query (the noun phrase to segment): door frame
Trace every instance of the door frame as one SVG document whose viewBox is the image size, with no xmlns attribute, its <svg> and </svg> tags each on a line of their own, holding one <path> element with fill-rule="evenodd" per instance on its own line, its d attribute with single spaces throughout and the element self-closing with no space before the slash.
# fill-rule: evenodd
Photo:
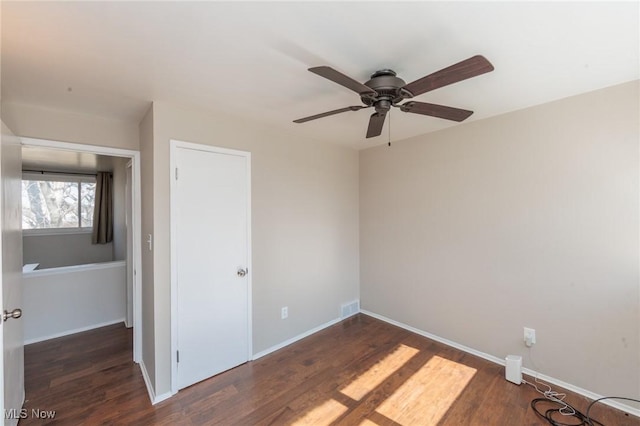
<svg viewBox="0 0 640 426">
<path fill-rule="evenodd" d="M 247 161 L 247 267 L 247 312 L 248 318 L 247 343 L 248 352 L 246 357 L 249 361 L 252 356 L 252 285 L 251 206 L 251 154 L 250 152 L 170 139 L 170 166 L 169 170 L 170 176 L 170 235 L 171 303 L 171 394 L 175 395 L 178 391 L 178 364 L 177 359 L 178 341 L 177 337 L 178 327 L 178 309 L 177 292 L 178 288 L 177 277 L 177 233 L 176 226 L 177 210 L 176 195 L 177 191 L 175 175 L 178 149 L 188 149 L 213 153 L 245 157 Z"/>
<path fill-rule="evenodd" d="M 135 237 L 132 231 L 135 214 L 135 210 L 133 204 L 133 162 L 130 158 L 125 167 L 125 225 L 127 230 L 126 241 L 127 252 L 126 256 L 127 266 L 127 286 L 126 290 L 127 294 L 126 298 L 127 302 L 125 320 L 125 327 L 133 327 L 133 303 L 134 298 L 133 294 L 134 282 L 134 275 L 137 267 L 134 255 L 134 243 Z"/>
<path fill-rule="evenodd" d="M 142 326 L 141 283 L 142 271 L 137 270 L 141 262 L 141 246 L 142 242 L 141 231 L 141 176 L 140 151 L 100 146 L 24 137 L 20 137 L 23 146 L 44 147 L 59 150 L 127 158 L 132 162 L 131 202 L 133 218 L 131 229 L 133 237 L 133 258 L 134 262 L 133 277 L 133 360 L 136 364 L 141 362 L 142 339 L 143 331 Z"/>
</svg>

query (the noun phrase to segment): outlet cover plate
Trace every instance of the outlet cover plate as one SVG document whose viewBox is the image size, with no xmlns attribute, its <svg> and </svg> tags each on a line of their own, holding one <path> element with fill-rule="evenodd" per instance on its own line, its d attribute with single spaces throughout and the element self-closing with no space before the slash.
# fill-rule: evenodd
<svg viewBox="0 0 640 426">
<path fill-rule="evenodd" d="M 527 346 L 530 346 L 536 343 L 536 334 L 535 329 L 524 327 L 524 338 L 525 344 L 527 344 Z M 530 342 L 530 345 L 528 344 L 527 343 Z"/>
</svg>

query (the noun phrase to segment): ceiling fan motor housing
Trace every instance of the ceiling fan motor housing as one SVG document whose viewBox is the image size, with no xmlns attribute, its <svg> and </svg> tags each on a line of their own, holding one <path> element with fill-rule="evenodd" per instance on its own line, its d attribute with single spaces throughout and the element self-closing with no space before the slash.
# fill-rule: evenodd
<svg viewBox="0 0 640 426">
<path fill-rule="evenodd" d="M 405 81 L 398 77 L 394 71 L 389 69 L 385 69 L 377 71 L 371 75 L 371 79 L 363 84 L 374 90 L 378 94 L 370 95 L 361 95 L 361 99 L 364 104 L 370 106 L 375 106 L 377 110 L 387 111 L 393 105 L 411 96 L 407 91 L 402 89 L 406 84 Z"/>
<path fill-rule="evenodd" d="M 406 102 L 401 105 L 404 100 L 413 98 L 427 92 L 495 70 L 493 65 L 481 55 L 476 55 L 467 59 L 420 78 L 408 84 L 396 75 L 396 72 L 390 69 L 381 69 L 372 74 L 369 80 L 364 84 L 328 66 L 309 67 L 309 71 L 344 87 L 358 94 L 363 104 L 345 107 L 295 120 L 294 123 L 301 123 L 350 111 L 358 111 L 362 109 L 373 107 L 376 111 L 370 117 L 366 135 L 367 139 L 381 135 L 386 116 L 392 107 L 398 107 L 403 112 L 441 118 L 458 122 L 465 121 L 474 111 L 417 101 Z"/>
</svg>

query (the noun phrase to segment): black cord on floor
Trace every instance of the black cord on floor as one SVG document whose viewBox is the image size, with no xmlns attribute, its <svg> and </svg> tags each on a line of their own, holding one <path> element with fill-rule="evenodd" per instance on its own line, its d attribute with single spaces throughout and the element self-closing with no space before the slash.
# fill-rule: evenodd
<svg viewBox="0 0 640 426">
<path fill-rule="evenodd" d="M 616 397 L 611 396 L 607 397 L 603 397 L 595 400 L 591 402 L 587 408 L 586 413 L 587 424 L 588 426 L 592 426 L 592 421 L 590 418 L 589 414 L 592 407 L 597 403 L 603 400 L 610 399 L 615 399 L 636 402 L 640 403 L 640 400 L 626 397 Z"/>
<path fill-rule="evenodd" d="M 589 414 L 593 406 L 600 401 L 607 399 L 617 399 L 638 402 L 640 403 L 640 400 L 624 397 L 605 397 L 594 400 L 590 403 L 585 414 L 566 403 L 553 401 L 546 398 L 537 398 L 531 401 L 531 406 L 536 414 L 547 421 L 551 426 L 604 426 L 601 422 L 590 418 Z M 558 418 L 576 418 L 581 423 L 564 423 L 558 420 Z M 541 403 L 551 404 L 559 408 L 550 408 L 544 411 L 538 407 Z M 575 412 L 570 415 L 563 414 L 561 410 L 562 410 L 568 407 Z"/>
<path fill-rule="evenodd" d="M 558 402 L 543 398 L 535 398 L 531 403 L 532 408 L 536 414 L 547 421 L 551 426 L 605 426 L 595 420 L 590 420 L 583 414 L 576 409 L 565 402 Z M 577 419 L 579 423 L 574 422 L 570 423 L 564 423 L 558 419 Z M 551 408 L 544 410 L 539 407 L 540 404 L 550 404 L 555 408 Z M 563 414 L 562 410 L 568 407 L 573 411 L 573 414 Z"/>
</svg>

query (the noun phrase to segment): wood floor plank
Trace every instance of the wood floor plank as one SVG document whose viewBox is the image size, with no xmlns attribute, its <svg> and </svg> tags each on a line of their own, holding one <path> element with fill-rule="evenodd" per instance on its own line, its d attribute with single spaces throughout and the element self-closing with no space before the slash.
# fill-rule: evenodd
<svg viewBox="0 0 640 426">
<path fill-rule="evenodd" d="M 19 425 L 133 425 L 138 426 L 173 425 L 259 425 L 468 426 L 545 426 L 545 422 L 534 413 L 530 405 L 531 400 L 540 396 L 534 389 L 526 385 L 517 386 L 505 380 L 503 367 L 367 316 L 360 314 L 268 355 L 186 388 L 167 400 L 152 407 L 139 367 L 132 362 L 132 332 L 121 324 L 25 346 L 26 410 L 55 410 L 55 419 L 40 419 L 30 416 L 20 421 Z M 607 426 L 640 426 L 640 419 L 599 404 L 593 410 L 593 417 Z M 567 392 L 567 401 L 584 411 L 589 403 L 587 398 Z"/>
</svg>

